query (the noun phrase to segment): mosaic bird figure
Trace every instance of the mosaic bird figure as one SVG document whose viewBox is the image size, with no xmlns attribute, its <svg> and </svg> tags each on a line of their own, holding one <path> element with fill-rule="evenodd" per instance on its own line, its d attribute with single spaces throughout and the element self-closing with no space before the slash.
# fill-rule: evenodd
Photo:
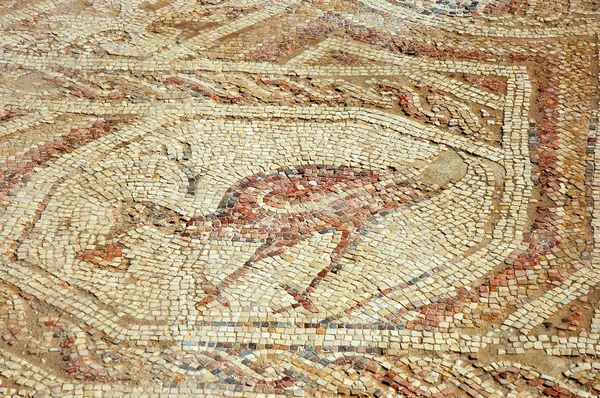
<svg viewBox="0 0 600 398">
<path fill-rule="evenodd" d="M 316 310 L 309 296 L 330 273 L 338 273 L 342 268 L 341 260 L 348 248 L 359 243 L 361 229 L 375 216 L 385 216 L 388 212 L 435 195 L 441 187 L 421 179 L 419 170 L 408 168 L 381 174 L 370 169 L 342 166 L 308 164 L 281 168 L 269 173 L 258 173 L 244 179 L 227 191 L 214 214 L 190 220 L 183 235 L 202 240 L 223 239 L 263 243 L 245 263 L 215 286 L 205 290 L 207 296 L 198 306 L 206 304 L 216 299 L 224 305 L 230 305 L 220 293 L 253 268 L 256 263 L 268 257 L 278 255 L 317 233 L 341 232 L 340 240 L 330 254 L 330 261 L 312 280 L 304 290 L 299 291 L 290 286 L 282 286 L 295 300 L 294 305 L 275 310 L 281 312 L 301 306 L 311 311 Z"/>
<path fill-rule="evenodd" d="M 358 167 L 309 164 L 278 168 L 270 172 L 257 173 L 243 179 L 229 188 L 214 213 L 189 219 L 175 211 L 153 203 L 131 201 L 124 203 L 123 225 L 105 237 L 109 244 L 76 253 L 77 258 L 94 264 L 99 267 L 121 271 L 127 268 L 127 261 L 121 261 L 119 267 L 110 267 L 106 265 L 116 258 L 124 259 L 121 238 L 129 229 L 151 224 L 160 229 L 199 241 L 232 241 L 262 243 L 251 256 L 234 271 L 227 275 L 216 285 L 205 280 L 200 287 L 206 296 L 196 305 L 198 309 L 215 300 L 225 306 L 231 305 L 223 293 L 239 279 L 253 269 L 258 262 L 267 258 L 280 255 L 301 242 L 318 234 L 339 233 L 339 240 L 329 255 L 329 262 L 301 289 L 283 283 L 282 288 L 293 298 L 293 304 L 275 309 L 275 313 L 288 311 L 298 307 L 311 311 L 317 311 L 310 295 L 330 273 L 339 273 L 342 268 L 342 259 L 347 250 L 360 242 L 364 229 L 370 222 L 395 210 L 434 196 L 444 189 L 448 182 L 460 180 L 466 171 L 466 165 L 454 151 L 447 151 L 424 167 L 390 168 L 383 172 Z M 188 182 L 195 185 L 198 180 L 191 178 Z"/>
</svg>

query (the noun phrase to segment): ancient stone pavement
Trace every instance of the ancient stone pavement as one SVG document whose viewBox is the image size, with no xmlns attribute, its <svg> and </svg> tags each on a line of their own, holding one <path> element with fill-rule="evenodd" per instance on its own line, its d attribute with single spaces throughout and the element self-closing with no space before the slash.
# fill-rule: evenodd
<svg viewBox="0 0 600 398">
<path fill-rule="evenodd" d="M 596 177 L 598 102 L 599 0 L 6 0 L 0 2 L 0 396 L 69 397 L 335 396 L 394 397 L 600 397 L 600 176 Z"/>
</svg>

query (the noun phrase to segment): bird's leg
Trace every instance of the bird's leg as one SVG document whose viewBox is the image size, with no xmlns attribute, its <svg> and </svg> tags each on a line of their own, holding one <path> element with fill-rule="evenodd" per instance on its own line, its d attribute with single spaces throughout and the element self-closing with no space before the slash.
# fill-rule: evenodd
<svg viewBox="0 0 600 398">
<path fill-rule="evenodd" d="M 197 307 L 213 301 L 216 299 L 226 307 L 230 304 L 221 295 L 222 291 L 247 273 L 250 269 L 254 267 L 254 264 L 268 257 L 272 257 L 283 253 L 283 252 L 299 243 L 300 239 L 292 239 L 290 240 L 270 240 L 257 249 L 250 259 L 249 259 L 240 267 L 228 275 L 217 285 L 212 293 L 205 297 L 203 301 L 197 304 Z"/>
<path fill-rule="evenodd" d="M 337 229 L 342 231 L 342 235 L 339 242 L 332 252 L 330 256 L 331 261 L 329 265 L 322 269 L 312 281 L 306 289 L 306 294 L 311 293 L 315 290 L 316 286 L 331 272 L 338 273 L 341 268 L 339 264 L 340 261 L 343 256 L 345 250 L 349 245 L 351 240 L 350 239 L 351 234 L 349 230 L 344 227 Z"/>
<path fill-rule="evenodd" d="M 353 241 L 351 238 L 353 234 L 344 225 L 337 225 L 337 230 L 343 232 L 340 241 L 333 250 L 330 256 L 331 261 L 329 265 L 321 270 L 311 282 L 304 292 L 300 292 L 288 286 L 284 286 L 285 290 L 296 300 L 297 304 L 279 309 L 274 313 L 279 313 L 301 306 L 310 311 L 313 312 L 315 311 L 314 305 L 308 296 L 313 292 L 322 279 L 324 279 L 330 272 L 337 273 L 341 270 L 340 261 L 343 256 L 345 251 Z"/>
</svg>

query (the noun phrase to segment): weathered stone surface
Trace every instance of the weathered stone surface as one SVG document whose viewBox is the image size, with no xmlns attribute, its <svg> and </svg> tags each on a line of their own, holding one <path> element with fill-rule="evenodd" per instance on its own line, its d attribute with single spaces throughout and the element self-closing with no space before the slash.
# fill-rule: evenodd
<svg viewBox="0 0 600 398">
<path fill-rule="evenodd" d="M 598 108 L 598 6 L 595 1 L 501 0 L 394 0 L 36 1 L 5 1 L 0 6 L 0 396 L 70 397 L 177 396 L 486 396 L 597 396 L 600 384 L 598 352 L 600 333 L 596 156 Z"/>
</svg>

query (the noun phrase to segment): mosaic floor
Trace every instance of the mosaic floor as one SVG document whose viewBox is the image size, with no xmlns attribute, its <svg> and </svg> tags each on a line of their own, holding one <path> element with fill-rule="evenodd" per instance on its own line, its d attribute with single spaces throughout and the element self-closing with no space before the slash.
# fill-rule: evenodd
<svg viewBox="0 0 600 398">
<path fill-rule="evenodd" d="M 600 10 L 599 0 L 3 0 L 0 11 L 0 397 L 223 397 L 332 397 L 349 395 L 367 397 L 600 397 L 600 231 L 600 176 L 596 176 Z"/>
</svg>

